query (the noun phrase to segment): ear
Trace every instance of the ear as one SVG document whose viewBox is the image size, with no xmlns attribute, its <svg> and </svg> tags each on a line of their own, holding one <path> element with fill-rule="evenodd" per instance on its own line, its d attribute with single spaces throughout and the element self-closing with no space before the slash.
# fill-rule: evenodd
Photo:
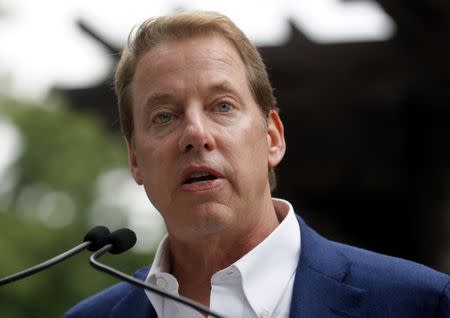
<svg viewBox="0 0 450 318">
<path fill-rule="evenodd" d="M 126 141 L 127 144 L 128 154 L 129 167 L 132 175 L 135 181 L 138 185 L 142 185 L 143 181 L 141 176 L 139 167 L 137 157 L 135 146 L 133 141 L 131 140 L 130 142 Z"/>
<path fill-rule="evenodd" d="M 284 135 L 284 129 L 283 124 L 281 120 L 277 111 L 271 110 L 268 116 L 267 123 L 267 136 L 268 144 L 269 148 L 268 161 L 269 168 L 273 168 L 278 165 L 284 156 L 286 149 L 286 145 Z"/>
</svg>

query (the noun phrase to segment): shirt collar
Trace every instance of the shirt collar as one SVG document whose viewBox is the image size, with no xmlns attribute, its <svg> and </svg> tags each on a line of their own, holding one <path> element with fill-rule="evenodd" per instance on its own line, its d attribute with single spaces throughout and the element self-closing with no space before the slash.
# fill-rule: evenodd
<svg viewBox="0 0 450 318">
<path fill-rule="evenodd" d="M 279 199 L 273 199 L 274 206 L 279 220 L 281 221 L 278 227 L 264 240 L 230 267 L 237 268 L 242 278 L 242 286 L 248 301 L 255 313 L 268 312 L 270 316 L 274 311 L 290 280 L 295 273 L 300 253 L 300 229 L 292 205 L 287 201 Z M 219 272 L 228 270 L 226 269 Z"/>
<path fill-rule="evenodd" d="M 170 272 L 171 267 L 170 260 L 169 249 L 169 245 L 168 234 L 166 234 L 162 239 L 158 246 L 154 259 L 150 270 L 148 276 L 150 276 L 153 274 L 164 272 Z"/>
<path fill-rule="evenodd" d="M 225 273 L 238 272 L 237 279 L 241 279 L 242 288 L 250 305 L 255 312 L 265 311 L 271 314 L 275 309 L 289 282 L 295 272 L 300 254 L 301 243 L 300 238 L 300 228 L 292 206 L 288 201 L 274 198 L 272 200 L 280 223 L 270 235 L 254 248 L 240 259 L 228 267 L 214 274 L 211 280 L 213 284 L 215 279 Z M 169 286 L 164 286 L 167 291 L 178 294 L 178 283 L 175 278 L 169 274 L 171 268 L 169 252 L 169 242 L 167 234 L 159 244 L 154 260 L 147 277 L 146 282 L 157 286 L 158 278 L 163 277 Z M 146 293 L 158 313 L 162 298 L 147 291 Z"/>
</svg>

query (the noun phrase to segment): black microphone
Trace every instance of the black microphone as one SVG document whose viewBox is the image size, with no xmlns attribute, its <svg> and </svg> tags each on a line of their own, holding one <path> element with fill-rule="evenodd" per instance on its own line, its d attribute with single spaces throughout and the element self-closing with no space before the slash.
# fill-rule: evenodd
<svg viewBox="0 0 450 318">
<path fill-rule="evenodd" d="M 97 261 L 97 259 L 108 252 L 108 251 L 113 254 L 119 254 L 133 247 L 136 242 L 136 235 L 132 230 L 124 228 L 111 233 L 109 243 L 91 255 L 90 260 L 90 264 L 96 269 L 111 275 L 120 280 L 122 280 L 160 295 L 181 303 L 210 316 L 218 318 L 222 318 L 224 317 L 212 311 L 207 307 L 186 297 L 174 295 L 142 281 Z"/>
<path fill-rule="evenodd" d="M 86 249 L 90 251 L 96 251 L 107 244 L 110 233 L 109 229 L 104 226 L 96 226 L 87 232 L 83 240 L 83 243 L 53 258 L 28 269 L 22 271 L 12 275 L 6 277 L 0 280 L 0 286 L 16 281 L 34 274 L 54 265 L 64 260 L 77 254 Z"/>
</svg>

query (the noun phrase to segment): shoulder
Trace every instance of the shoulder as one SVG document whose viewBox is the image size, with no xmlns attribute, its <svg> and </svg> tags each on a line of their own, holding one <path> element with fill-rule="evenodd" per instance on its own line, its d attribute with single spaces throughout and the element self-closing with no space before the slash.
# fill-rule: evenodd
<svg viewBox="0 0 450 318">
<path fill-rule="evenodd" d="M 361 283 L 384 286 L 413 288 L 420 286 L 428 286 L 443 290 L 450 280 L 450 276 L 432 269 L 424 265 L 396 257 L 386 255 L 349 245 L 329 240 L 321 236 L 312 229 L 299 217 L 298 218 L 301 230 L 301 260 L 320 272 L 324 273 L 338 272 L 334 276 L 337 278 Z"/>
<path fill-rule="evenodd" d="M 359 248 L 339 243 L 331 242 L 349 261 L 350 269 L 345 279 L 345 283 L 364 288 L 367 292 L 369 304 L 379 308 L 376 310 L 383 310 L 379 306 L 384 306 L 392 311 L 398 310 L 399 313 L 404 308 L 411 308 L 418 312 L 422 311 L 431 313 L 443 312 L 435 317 L 447 317 L 450 313 L 450 276 L 432 269 L 426 266 L 414 262 L 399 258 L 380 254 Z"/>
<path fill-rule="evenodd" d="M 297 272 L 303 280 L 308 280 L 311 275 L 320 275 L 328 281 L 341 287 L 343 292 L 348 287 L 360 291 L 364 296 L 366 306 L 374 316 L 395 317 L 450 317 L 450 279 L 449 275 L 436 271 L 426 266 L 407 260 L 385 255 L 348 245 L 328 240 L 318 234 L 299 218 L 301 233 L 301 255 Z"/>
<path fill-rule="evenodd" d="M 350 272 L 355 276 L 352 279 L 368 280 L 375 283 L 395 285 L 391 287 L 403 287 L 413 288 L 419 286 L 433 286 L 441 290 L 449 283 L 450 277 L 446 274 L 434 270 L 429 267 L 410 261 L 396 257 L 389 256 L 370 251 L 364 249 L 335 242 L 331 242 L 351 263 L 351 268 Z M 401 286 L 394 286 L 398 284 Z"/>
<path fill-rule="evenodd" d="M 64 318 L 76 318 L 80 317 L 87 318 L 104 318 L 109 317 L 115 305 L 117 304 L 135 290 L 135 287 L 125 282 L 121 282 L 110 287 L 84 300 L 73 307 L 65 314 Z M 149 268 L 143 268 L 135 273 L 133 276 L 140 279 L 144 280 L 148 272 Z"/>
</svg>

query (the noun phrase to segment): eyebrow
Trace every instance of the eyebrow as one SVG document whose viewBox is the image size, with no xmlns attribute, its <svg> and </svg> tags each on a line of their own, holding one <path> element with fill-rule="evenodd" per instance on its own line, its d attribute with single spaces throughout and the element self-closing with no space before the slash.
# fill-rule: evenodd
<svg viewBox="0 0 450 318">
<path fill-rule="evenodd" d="M 211 85 L 208 87 L 208 91 L 212 93 L 231 93 L 234 95 L 238 95 L 238 93 L 237 91 L 229 81 L 223 81 Z"/>
<path fill-rule="evenodd" d="M 169 104 L 174 102 L 175 101 L 175 97 L 171 94 L 167 93 L 154 93 L 148 97 L 144 105 L 144 115 L 147 116 L 149 115 L 154 107 L 158 105 L 165 104 Z"/>
<path fill-rule="evenodd" d="M 176 102 L 176 98 L 173 94 L 167 93 L 154 93 L 148 97 L 145 103 L 145 112 L 147 113 L 151 111 L 153 107 L 163 104 L 172 104 Z M 232 94 L 236 96 L 236 98 L 240 99 L 240 96 L 237 91 L 230 82 L 225 80 L 225 81 L 218 82 L 208 86 L 205 90 L 210 94 L 219 94 L 228 93 Z"/>
<path fill-rule="evenodd" d="M 146 106 L 151 108 L 153 106 L 160 104 L 164 104 L 172 102 L 176 99 L 175 98 L 172 94 L 166 93 L 154 93 L 148 97 L 145 104 Z"/>
</svg>

